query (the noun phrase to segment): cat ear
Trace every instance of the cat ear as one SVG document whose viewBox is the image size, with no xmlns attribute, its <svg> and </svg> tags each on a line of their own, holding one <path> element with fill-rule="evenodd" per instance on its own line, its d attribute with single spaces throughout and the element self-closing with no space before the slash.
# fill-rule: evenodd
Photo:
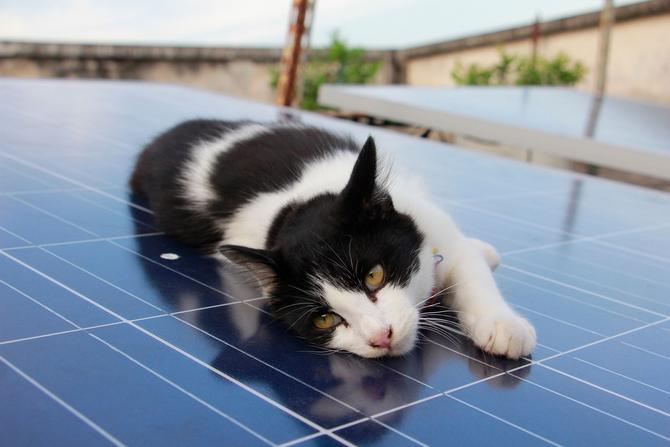
<svg viewBox="0 0 670 447">
<path fill-rule="evenodd" d="M 344 210 L 358 210 L 362 208 L 367 208 L 372 202 L 375 189 L 375 185 L 377 172 L 377 160 L 375 143 L 371 135 L 367 139 L 357 159 L 347 184 L 340 195 L 341 204 Z"/>
<path fill-rule="evenodd" d="M 343 215 L 355 219 L 360 217 L 375 218 L 383 217 L 394 210 L 393 203 L 390 196 L 379 188 L 377 184 L 377 161 L 376 146 L 372 137 L 368 137 L 357 159 L 347 184 L 340 195 L 340 210 Z"/>
<path fill-rule="evenodd" d="M 220 253 L 226 258 L 234 263 L 247 269 L 253 274 L 262 286 L 264 290 L 270 290 L 276 285 L 277 275 L 277 262 L 274 255 L 271 251 L 260 249 L 255 249 L 243 246 L 233 245 L 224 245 L 219 248 Z"/>
</svg>

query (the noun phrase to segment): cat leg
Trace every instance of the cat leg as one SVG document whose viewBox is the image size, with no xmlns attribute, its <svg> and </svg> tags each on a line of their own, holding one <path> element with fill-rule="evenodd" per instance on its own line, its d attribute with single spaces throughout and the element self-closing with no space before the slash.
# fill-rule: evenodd
<svg viewBox="0 0 670 447">
<path fill-rule="evenodd" d="M 508 305 L 500 293 L 492 275 L 492 269 L 496 268 L 500 258 L 496 250 L 489 244 L 465 237 L 460 231 L 449 215 L 431 202 L 416 195 L 403 194 L 401 189 L 393 197 L 397 209 L 412 216 L 426 236 L 427 244 L 435 249 L 442 259 L 435 267 L 435 286 L 439 289 L 450 289 L 450 306 L 458 312 L 460 322 L 475 344 L 485 351 L 514 358 L 529 354 L 534 348 L 536 343 L 536 336 L 534 328 Z"/>
<path fill-rule="evenodd" d="M 509 306 L 501 295 L 491 273 L 490 261 L 482 251 L 481 245 L 466 239 L 460 248 L 459 255 L 455 258 L 448 274 L 448 282 L 452 284 L 454 290 L 452 306 L 458 312 L 460 323 L 476 345 L 485 351 L 498 355 L 503 355 L 514 359 L 530 354 L 536 345 L 536 334 L 534 328 L 527 320 L 520 316 Z"/>
</svg>

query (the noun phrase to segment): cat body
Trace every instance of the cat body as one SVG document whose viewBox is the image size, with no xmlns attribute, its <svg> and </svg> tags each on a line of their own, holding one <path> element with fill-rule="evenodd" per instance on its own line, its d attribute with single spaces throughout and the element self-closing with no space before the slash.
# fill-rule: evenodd
<svg viewBox="0 0 670 447">
<path fill-rule="evenodd" d="M 306 340 L 329 349 L 349 351 L 365 357 L 405 354 L 415 346 L 420 327 L 435 325 L 434 295 L 449 288 L 452 306 L 464 330 L 483 350 L 513 358 L 529 354 L 535 346 L 535 332 L 531 325 L 510 308 L 500 294 L 491 274 L 500 259 L 491 245 L 464 236 L 447 214 L 434 204 L 415 178 L 393 172 L 379 162 L 373 140 L 369 138 L 363 147 L 350 138 L 313 127 L 202 120 L 184 122 L 157 137 L 141 154 L 131 181 L 133 192 L 147 197 L 160 229 L 209 253 L 221 253 L 225 258 L 246 267 L 256 275 L 271 303 L 274 315 Z"/>
</svg>

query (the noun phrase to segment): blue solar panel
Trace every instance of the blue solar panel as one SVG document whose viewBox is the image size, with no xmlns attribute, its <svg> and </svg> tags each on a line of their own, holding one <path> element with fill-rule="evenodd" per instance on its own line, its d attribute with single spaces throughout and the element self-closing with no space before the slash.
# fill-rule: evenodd
<svg viewBox="0 0 670 447">
<path fill-rule="evenodd" d="M 296 111 L 292 118 L 350 133 L 361 139 L 373 132 L 381 149 L 399 164 L 422 174 L 441 206 L 449 210 L 466 232 L 493 242 L 503 254 L 503 264 L 495 275 L 507 299 L 536 326 L 540 344 L 531 358 L 511 361 L 484 354 L 458 331 L 447 338 L 429 335 L 419 348 L 403 358 L 371 360 L 345 355 L 323 355 L 291 335 L 268 315 L 265 300 L 243 273 L 208 258 L 158 232 L 146 203 L 128 193 L 126 181 L 141 144 L 177 121 L 198 116 L 269 121 L 286 118 L 278 108 L 181 87 L 138 83 L 2 80 L 0 92 L 0 294 L 0 445 L 389 445 L 540 445 L 545 444 L 668 445 L 670 437 L 670 195 L 484 156 L 446 145 Z"/>
</svg>

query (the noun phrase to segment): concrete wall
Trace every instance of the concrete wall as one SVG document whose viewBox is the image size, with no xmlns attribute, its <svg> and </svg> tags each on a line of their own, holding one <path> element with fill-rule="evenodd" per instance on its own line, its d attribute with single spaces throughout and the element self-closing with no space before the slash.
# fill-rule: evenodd
<svg viewBox="0 0 670 447">
<path fill-rule="evenodd" d="M 223 63 L 210 62 L 197 64 L 178 63 L 162 61 L 148 62 L 137 62 L 130 64 L 114 61 L 44 61 L 38 62 L 28 59 L 14 59 L 10 60 L 0 60 L 0 75 L 26 77 L 96 78 L 115 79 L 138 79 L 190 85 L 233 95 L 269 102 L 274 101 L 274 93 L 269 84 L 270 80 L 269 69 L 273 65 L 249 61 L 239 61 Z"/>
<path fill-rule="evenodd" d="M 193 48 L 54 44 L 14 43 L 0 43 L 0 75 L 22 77 L 96 78 L 111 79 L 141 79 L 190 85 L 267 102 L 274 101 L 274 93 L 270 86 L 270 69 L 278 63 L 280 53 L 278 49 Z"/>
<path fill-rule="evenodd" d="M 607 93 L 661 102 L 670 103 L 670 9 L 667 13 L 618 22 L 612 30 L 609 61 L 607 72 Z M 496 40 L 469 48 L 435 51 L 430 54 L 417 55 L 410 52 L 405 62 L 406 82 L 413 85 L 455 85 L 450 74 L 457 63 L 487 65 L 493 64 L 499 60 L 498 49 L 503 48 L 510 53 L 528 55 L 532 52 L 530 38 L 520 40 Z M 576 87 L 590 90 L 594 85 L 595 64 L 598 47 L 599 32 L 596 26 L 554 33 L 541 37 L 538 48 L 540 56 L 551 57 L 563 51 L 574 60 L 579 60 L 587 66 L 588 71 L 585 77 Z"/>
<path fill-rule="evenodd" d="M 280 58 L 280 48 L 229 48 L 163 47 L 109 45 L 55 44 L 16 42 L 0 42 L 0 76 L 25 77 L 91 78 L 114 79 L 137 79 L 191 85 L 232 95 L 268 102 L 274 102 L 275 92 L 270 86 L 272 68 L 278 66 Z M 386 51 L 368 52 L 367 59 L 384 61 L 374 81 L 378 83 L 390 83 L 391 69 L 390 57 L 392 52 Z"/>
</svg>

